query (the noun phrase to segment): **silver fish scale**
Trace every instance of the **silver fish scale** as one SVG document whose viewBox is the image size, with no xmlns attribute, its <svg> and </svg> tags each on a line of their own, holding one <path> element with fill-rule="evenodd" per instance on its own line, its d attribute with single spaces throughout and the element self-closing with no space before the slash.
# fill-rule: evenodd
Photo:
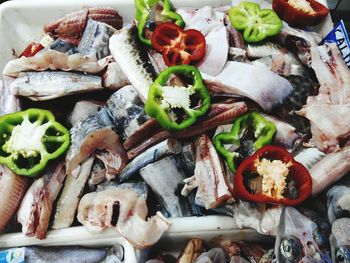
<svg viewBox="0 0 350 263">
<path fill-rule="evenodd" d="M 99 60 L 109 55 L 110 55 L 109 44 L 109 38 L 115 33 L 115 29 L 111 27 L 104 23 L 99 22 L 89 19 L 81 40 L 78 45 L 77 50 L 81 53 L 85 55 L 94 55 L 98 61 Z"/>
<path fill-rule="evenodd" d="M 114 126 L 109 118 L 106 108 L 102 108 L 99 112 L 91 114 L 85 119 L 79 121 L 70 129 L 71 141 L 71 145 L 67 154 L 67 160 L 69 160 L 79 151 L 83 141 L 88 135 L 93 132 L 107 127 L 114 128 Z"/>
<path fill-rule="evenodd" d="M 144 105 L 138 96 L 137 92 L 130 86 L 126 86 L 113 94 L 106 103 L 106 107 L 109 115 L 113 122 L 116 127 L 118 134 L 125 140 L 146 122 L 149 118 L 144 111 Z"/>
</svg>

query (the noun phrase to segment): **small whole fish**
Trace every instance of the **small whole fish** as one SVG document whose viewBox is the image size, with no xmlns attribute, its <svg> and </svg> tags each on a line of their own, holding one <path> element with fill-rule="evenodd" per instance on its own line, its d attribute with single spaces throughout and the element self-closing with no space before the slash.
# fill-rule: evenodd
<svg viewBox="0 0 350 263">
<path fill-rule="evenodd" d="M 333 222 L 332 229 L 332 233 L 330 237 L 330 240 L 332 256 L 333 263 L 349 263 L 350 261 L 350 218 L 341 218 Z"/>
<path fill-rule="evenodd" d="M 50 71 L 45 71 L 41 72 L 23 72 L 19 74 L 19 77 L 10 84 L 11 94 L 21 96 L 29 97 L 31 100 L 38 101 L 48 100 L 73 94 L 98 90 L 103 89 L 102 84 L 102 78 L 94 75 L 82 74 L 70 72 Z"/>
<path fill-rule="evenodd" d="M 341 185 L 336 185 L 332 187 L 327 191 L 327 211 L 328 219 L 332 224 L 336 219 L 340 218 L 345 217 L 350 217 L 350 188 L 349 186 Z"/>
</svg>

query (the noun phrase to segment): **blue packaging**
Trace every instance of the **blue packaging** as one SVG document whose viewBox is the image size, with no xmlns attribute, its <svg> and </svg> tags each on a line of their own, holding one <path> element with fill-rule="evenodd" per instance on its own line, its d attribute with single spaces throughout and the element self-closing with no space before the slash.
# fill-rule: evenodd
<svg viewBox="0 0 350 263">
<path fill-rule="evenodd" d="M 20 247 L 22 248 L 13 248 L 5 250 L 0 251 L 0 263 L 25 263 L 25 247 Z"/>
<path fill-rule="evenodd" d="M 346 30 L 343 20 L 339 20 L 341 21 L 333 28 L 331 32 L 329 32 L 327 36 L 322 40 L 322 43 L 327 42 L 332 42 L 336 43 L 339 49 L 342 54 L 344 60 L 348 67 L 350 68 L 350 44 L 349 37 Z"/>
</svg>

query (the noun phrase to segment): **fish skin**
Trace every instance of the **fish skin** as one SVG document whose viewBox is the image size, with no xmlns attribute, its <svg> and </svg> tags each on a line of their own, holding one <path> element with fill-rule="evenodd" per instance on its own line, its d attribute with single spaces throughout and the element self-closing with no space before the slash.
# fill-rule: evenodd
<svg viewBox="0 0 350 263">
<path fill-rule="evenodd" d="M 48 228 L 53 205 L 53 203 L 56 199 L 59 193 L 66 175 L 64 162 L 52 165 L 46 170 L 45 174 L 33 183 L 26 193 L 21 203 L 21 205 L 18 211 L 18 222 L 22 224 L 22 233 L 28 236 L 33 236 L 39 239 L 44 239 Z"/>
<path fill-rule="evenodd" d="M 88 179 L 93 162 L 93 157 L 90 157 L 83 162 L 82 162 L 76 174 L 68 174 L 64 184 L 63 190 L 59 199 L 58 200 L 54 217 L 52 228 L 55 229 L 59 229 L 66 228 L 70 227 L 73 222 L 76 210 L 77 210 L 81 195 L 84 187 Z"/>
<path fill-rule="evenodd" d="M 179 188 L 185 178 L 185 174 L 183 170 L 178 167 L 178 160 L 173 156 L 168 156 L 158 161 L 149 164 L 141 169 L 139 172 L 141 176 L 144 180 L 150 187 L 155 195 L 158 201 L 165 209 L 169 217 L 176 217 L 193 216 L 191 205 L 186 197 L 181 196 Z"/>
<path fill-rule="evenodd" d="M 132 190 L 137 193 L 138 197 L 143 197 L 146 201 L 148 196 L 149 191 L 149 187 L 146 182 L 130 182 L 119 184 L 115 181 L 107 181 L 102 183 L 97 186 L 96 192 L 103 191 L 107 189 L 111 189 L 115 188 L 120 189 L 128 189 Z"/>
<path fill-rule="evenodd" d="M 70 129 L 71 141 L 71 145 L 66 156 L 67 174 L 71 174 L 73 171 L 80 163 L 97 150 L 104 151 L 115 156 L 117 159 L 112 158 L 113 162 L 117 161 L 119 165 L 115 166 L 115 171 L 116 173 L 125 166 L 127 159 L 126 154 L 120 143 L 118 134 L 114 132 L 114 126 L 109 117 L 106 108 L 102 108 L 99 112 L 91 114 L 85 119 L 79 121 Z"/>
<path fill-rule="evenodd" d="M 6 167 L 0 164 L 0 192 L 1 196 L 0 201 L 0 212 L 1 216 L 0 219 L 0 231 L 3 231 L 7 224 L 16 212 L 21 203 L 22 199 L 24 196 L 27 190 L 30 185 L 30 181 L 28 178 L 14 174 L 13 172 Z"/>
<path fill-rule="evenodd" d="M 103 89 L 101 77 L 93 75 L 85 75 L 76 73 L 68 72 L 51 71 L 49 72 L 43 71 L 45 72 L 24 72 L 20 73 L 18 78 L 12 82 L 10 86 L 11 94 L 15 95 L 28 97 L 32 100 L 37 101 L 48 100 L 73 94 Z"/>
<path fill-rule="evenodd" d="M 82 54 L 88 56 L 96 57 L 96 61 L 106 57 L 110 55 L 109 46 L 109 38 L 113 35 L 116 30 L 112 27 L 104 23 L 99 22 L 89 19 L 85 28 L 84 32 L 77 48 L 77 51 Z"/>
<path fill-rule="evenodd" d="M 92 263 L 99 262 L 107 257 L 107 250 L 103 248 L 88 248 L 67 246 L 53 247 L 36 247 L 25 247 L 25 263 L 42 263 L 46 262 L 55 263 L 65 262 L 84 263 Z"/>
<path fill-rule="evenodd" d="M 110 42 L 109 46 L 111 53 L 123 72 L 127 77 L 139 95 L 140 99 L 145 103 L 147 98 L 149 88 L 152 84 L 156 77 L 156 73 L 150 61 L 147 53 L 144 46 L 142 45 L 137 36 L 137 30 L 136 26 L 128 26 L 118 31 L 110 38 Z"/>
<path fill-rule="evenodd" d="M 136 157 L 130 162 L 128 163 L 118 176 L 119 182 L 124 182 L 128 180 L 133 176 L 141 169 L 147 165 L 156 161 L 166 156 L 173 154 L 177 154 L 181 152 L 182 146 L 180 142 L 176 140 L 172 139 L 167 139 L 153 146 L 145 151 L 141 154 Z"/>
</svg>

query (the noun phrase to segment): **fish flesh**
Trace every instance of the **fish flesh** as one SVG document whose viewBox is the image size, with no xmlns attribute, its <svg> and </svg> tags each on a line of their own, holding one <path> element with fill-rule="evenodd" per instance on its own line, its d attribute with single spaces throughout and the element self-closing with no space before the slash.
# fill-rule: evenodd
<svg viewBox="0 0 350 263">
<path fill-rule="evenodd" d="M 321 251 L 314 238 L 313 232 L 317 230 L 318 226 L 308 217 L 302 214 L 292 207 L 285 207 L 282 212 L 275 244 L 275 254 L 278 262 L 312 262 L 316 263 L 327 262 L 331 262 L 330 256 L 325 252 Z"/>
<path fill-rule="evenodd" d="M 233 198 L 229 187 L 226 181 L 223 167 L 218 155 L 210 139 L 207 135 L 203 134 L 196 139 L 194 143 L 196 156 L 195 162 L 195 166 L 194 175 L 196 179 L 198 186 L 196 197 L 196 204 L 198 198 L 206 209 L 214 208 L 220 205 L 224 202 Z"/>
<path fill-rule="evenodd" d="M 22 233 L 28 236 L 32 236 L 43 240 L 46 236 L 54 201 L 55 201 L 59 193 L 66 175 L 64 162 L 60 161 L 58 164 L 52 165 L 47 169 L 43 176 L 38 179 L 36 179 L 26 193 L 18 211 L 18 222 L 22 224 Z"/>
<path fill-rule="evenodd" d="M 10 88 L 11 94 L 18 96 L 24 96 L 30 98 L 31 100 L 38 101 L 48 100 L 77 93 L 88 92 L 99 90 L 103 89 L 101 77 L 93 75 L 81 74 L 70 72 L 66 72 L 52 71 L 48 72 L 44 71 L 45 72 L 24 72 L 20 73 L 19 77 L 11 83 Z"/>
<path fill-rule="evenodd" d="M 160 204 L 164 207 L 167 213 L 168 217 L 177 217 L 192 216 L 193 214 L 189 200 L 185 197 L 181 196 L 179 189 L 180 189 L 182 182 L 185 178 L 184 171 L 178 167 L 178 161 L 175 156 L 168 156 L 156 162 L 151 163 L 144 167 L 139 171 L 140 175 L 143 179 L 150 187 L 155 195 L 158 202 Z"/>
<path fill-rule="evenodd" d="M 304 65 L 309 66 L 311 65 L 311 58 L 310 51 L 311 47 L 315 47 L 321 42 L 323 37 L 319 34 L 315 32 L 307 31 L 291 27 L 286 24 L 288 23 L 283 23 L 283 26 L 279 34 L 275 38 L 274 36 L 274 41 L 292 51 L 299 59 Z"/>
<path fill-rule="evenodd" d="M 73 126 L 80 120 L 82 119 L 86 119 L 89 115 L 98 112 L 101 108 L 102 107 L 101 103 L 93 101 L 83 100 L 82 101 L 78 101 L 75 105 L 73 110 L 69 116 L 68 118 L 68 122 Z"/>
<path fill-rule="evenodd" d="M 102 262 L 108 255 L 108 250 L 104 248 L 87 248 L 76 246 L 44 247 L 36 246 L 31 246 L 27 247 L 21 247 L 8 249 L 4 251 L 1 251 L 1 253 L 6 253 L 9 257 L 13 256 L 13 258 L 20 261 L 15 262 L 38 263 L 42 263 L 46 262 L 55 263 L 66 262 L 87 263 L 91 263 Z"/>
<path fill-rule="evenodd" d="M 137 193 L 138 197 L 141 197 L 147 200 L 149 192 L 149 187 L 147 183 L 142 181 L 143 182 L 130 182 L 119 184 L 115 181 L 107 181 L 98 185 L 96 191 L 97 192 L 103 191 L 107 189 L 128 189 L 133 191 Z"/>
<path fill-rule="evenodd" d="M 223 69 L 228 58 L 229 43 L 227 30 L 224 24 L 224 17 L 225 13 L 214 10 L 211 6 L 205 6 L 196 10 L 177 9 L 177 12 L 182 16 L 184 20 L 186 25 L 185 29 L 195 29 L 201 32 L 205 38 L 206 42 L 206 52 L 205 56 L 197 66 L 200 71 L 210 75 L 215 76 L 219 74 Z M 220 45 L 216 44 L 220 42 Z"/>
<path fill-rule="evenodd" d="M 292 85 L 284 78 L 283 78 L 264 67 L 259 67 L 240 62 L 232 61 L 228 61 L 222 71 L 218 75 L 214 77 L 206 74 L 202 74 L 204 80 L 209 90 L 216 92 L 221 92 L 246 97 L 251 99 L 261 106 L 266 111 L 271 111 L 277 106 L 282 104 L 287 97 L 292 93 L 293 89 Z M 251 76 L 254 76 L 255 85 L 252 85 L 252 81 Z"/>
<path fill-rule="evenodd" d="M 344 217 L 350 217 L 350 188 L 349 186 L 341 185 L 335 185 L 327 191 L 327 213 L 328 219 L 330 223 L 333 223 L 336 219 Z"/>
<path fill-rule="evenodd" d="M 141 197 L 137 197 L 137 193 L 131 190 L 123 189 L 108 189 L 103 191 L 85 194 L 80 201 L 78 211 L 78 221 L 85 226 L 88 231 L 93 233 L 97 233 L 107 228 L 114 228 L 134 246 L 140 249 L 148 247 L 157 242 L 165 231 L 169 228 L 170 222 L 168 222 L 160 212 L 150 218 L 146 221 L 148 211 L 145 199 Z"/>
<path fill-rule="evenodd" d="M 180 142 L 173 139 L 166 139 L 143 152 L 143 153 L 134 158 L 131 162 L 128 163 L 118 176 L 119 182 L 124 182 L 130 179 L 145 166 L 151 163 L 153 163 L 169 155 L 173 154 L 177 154 L 181 152 L 182 146 Z"/>
<path fill-rule="evenodd" d="M 194 238 L 190 240 L 189 240 L 186 245 L 181 252 L 177 259 L 177 261 L 178 263 L 182 263 L 195 262 L 196 259 L 205 251 L 204 244 L 203 240 L 199 238 Z"/>
<path fill-rule="evenodd" d="M 9 86 L 14 80 L 14 79 L 10 77 L 4 76 L 4 80 L 2 82 L 0 79 L 0 116 L 2 116 L 6 114 L 15 112 L 20 110 L 21 107 L 19 98 L 11 94 Z"/>
<path fill-rule="evenodd" d="M 237 200 L 233 205 L 233 222 L 237 228 L 251 228 L 262 234 L 275 236 L 277 232 L 277 229 L 282 211 L 282 206 L 275 206 L 269 207 L 266 205 L 259 205 L 256 203 L 248 202 Z"/>
<path fill-rule="evenodd" d="M 64 40 L 73 45 L 78 45 L 81 37 L 84 31 L 86 26 L 89 19 L 105 23 L 111 26 L 116 29 L 122 28 L 123 24 L 123 20 L 116 9 L 111 8 L 107 7 L 93 7 L 91 8 L 85 9 L 73 12 L 67 15 L 52 22 L 47 23 L 44 28 L 44 31 L 49 34 L 55 38 L 59 38 Z"/>
<path fill-rule="evenodd" d="M 341 218 L 333 222 L 332 229 L 332 233 L 330 237 L 330 239 L 332 259 L 334 263 L 342 263 L 342 262 L 346 263 L 350 262 L 350 218 Z"/>
<path fill-rule="evenodd" d="M 111 167 L 113 168 L 113 173 L 108 173 L 107 179 L 113 179 L 118 172 L 124 167 L 127 161 L 126 153 L 120 143 L 118 134 L 113 131 L 114 125 L 109 118 L 106 108 L 102 108 L 99 112 L 91 114 L 85 119 L 79 121 L 70 129 L 71 139 L 71 145 L 66 155 L 67 175 L 71 174 L 79 165 L 83 161 L 97 150 L 107 152 L 109 156 L 105 156 L 104 152 L 97 156 L 106 164 L 106 168 Z"/>
<path fill-rule="evenodd" d="M 322 152 L 315 147 L 311 147 L 305 148 L 303 147 L 297 151 L 292 155 L 294 155 L 294 159 L 302 164 L 308 169 L 310 169 L 323 158 L 324 158 L 326 154 Z"/>
<path fill-rule="evenodd" d="M 116 30 L 112 27 L 107 24 L 99 22 L 89 19 L 81 39 L 77 48 L 78 53 L 82 54 L 89 57 L 93 57 L 99 60 L 104 58 L 110 55 L 109 46 L 109 40 Z"/>
<path fill-rule="evenodd" d="M 313 166 L 309 171 L 312 178 L 312 195 L 315 196 L 332 184 L 340 179 L 350 171 L 350 146 L 347 146 L 340 151 L 328 154 Z"/>
<path fill-rule="evenodd" d="M 0 164 L 0 192 L 1 196 L 0 203 L 0 211 L 1 215 L 0 224 L 0 231 L 3 231 L 7 224 L 16 212 L 30 184 L 29 179 L 15 174 L 10 170 L 6 167 Z"/>
<path fill-rule="evenodd" d="M 148 121 L 151 119 L 147 115 L 144 110 L 144 104 L 140 99 L 135 89 L 130 85 L 129 85 L 122 88 L 111 95 L 106 104 L 106 108 L 111 119 L 113 123 L 116 127 L 116 130 L 119 135 L 124 143 L 124 146 L 127 150 L 132 145 L 149 136 L 154 130 L 159 129 L 159 125 L 153 118 L 153 121 Z"/>
<path fill-rule="evenodd" d="M 82 54 L 78 53 L 71 54 L 62 52 L 55 50 L 49 49 L 45 49 L 30 57 L 22 57 L 10 60 L 5 66 L 3 72 L 3 76 L 16 77 L 20 77 L 21 72 L 34 71 L 56 70 L 71 71 L 77 71 L 91 73 L 93 74 L 101 72 L 113 59 L 110 55 L 99 60 L 92 56 L 86 56 Z"/>
<path fill-rule="evenodd" d="M 146 102 L 147 97 L 149 88 L 152 84 L 156 77 L 156 73 L 150 61 L 146 50 L 144 46 L 140 42 L 137 35 L 137 30 L 136 26 L 130 26 L 125 27 L 117 32 L 110 38 L 110 42 L 109 47 L 114 59 L 118 64 L 123 72 L 129 80 L 132 85 L 137 92 L 142 102 Z"/>
<path fill-rule="evenodd" d="M 133 159 L 140 154 L 150 147 L 163 140 L 170 138 L 185 139 L 193 137 L 209 131 L 214 129 L 218 126 L 224 124 L 232 123 L 234 119 L 244 113 L 248 110 L 248 105 L 244 102 L 236 102 L 228 105 L 224 104 L 217 105 L 214 110 L 213 104 L 210 110 L 207 114 L 207 118 L 197 122 L 197 123 L 179 132 L 170 132 L 162 130 L 151 137 L 139 145 L 129 150 L 127 154 L 129 159 Z"/>
<path fill-rule="evenodd" d="M 76 211 L 85 185 L 89 177 L 93 162 L 93 157 L 89 157 L 89 158 L 82 162 L 79 167 L 78 171 L 76 170 L 74 174 L 67 174 L 67 178 L 66 178 L 62 192 L 57 202 L 52 228 L 55 229 L 59 229 L 66 228 L 70 227 L 73 222 Z"/>
<path fill-rule="evenodd" d="M 123 72 L 117 62 L 112 62 L 108 64 L 106 71 L 103 75 L 102 77 L 103 85 L 104 87 L 113 90 L 118 90 L 118 89 L 123 87 L 129 85 L 130 83 L 128 79 Z"/>
</svg>

